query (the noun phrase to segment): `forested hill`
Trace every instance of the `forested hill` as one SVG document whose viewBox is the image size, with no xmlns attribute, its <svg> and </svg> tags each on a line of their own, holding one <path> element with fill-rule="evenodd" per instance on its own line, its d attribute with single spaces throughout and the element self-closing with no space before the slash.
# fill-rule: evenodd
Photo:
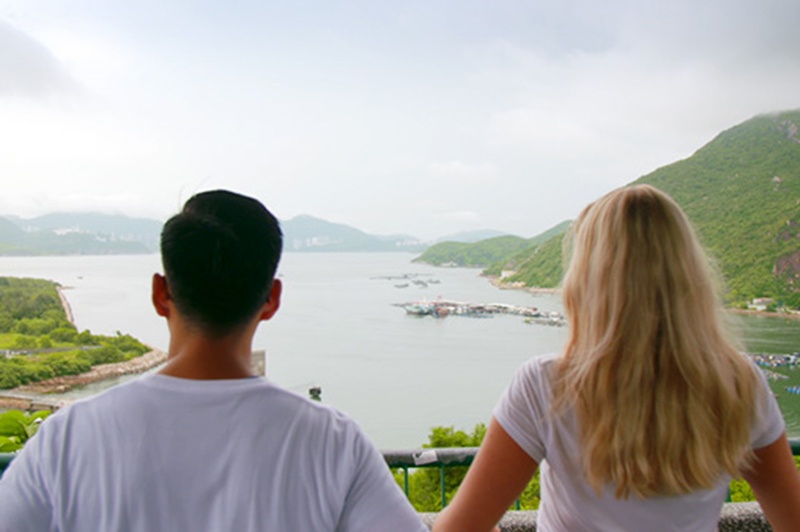
<svg viewBox="0 0 800 532">
<path fill-rule="evenodd" d="M 482 240 L 472 243 L 448 241 L 437 243 L 429 248 L 420 256 L 415 258 L 413 262 L 420 262 L 439 266 L 443 265 L 465 267 L 484 267 L 501 260 L 519 251 L 531 247 L 529 241 L 521 237 L 513 235 L 504 235 Z"/>
<path fill-rule="evenodd" d="M 657 170 L 638 179 L 633 183 L 649 183 L 669 193 L 685 210 L 700 234 L 701 239 L 717 261 L 724 275 L 729 291 L 729 299 L 732 304 L 738 304 L 756 297 L 773 297 L 788 306 L 800 308 L 800 110 L 758 116 L 720 134 L 690 157 Z M 512 266 L 518 272 L 507 281 L 523 281 L 529 286 L 556 286 L 561 273 L 560 247 L 555 240 L 514 259 Z"/>
<path fill-rule="evenodd" d="M 469 243 L 463 242 L 444 241 L 433 245 L 413 261 L 436 265 L 445 265 L 475 267 L 485 267 L 493 265 L 498 268 L 498 275 L 500 266 L 510 257 L 520 254 L 524 255 L 527 251 L 535 248 L 552 237 L 565 231 L 570 222 L 566 221 L 534 237 L 527 239 L 513 235 L 504 235 Z M 486 273 L 492 273 L 490 268 Z"/>
</svg>

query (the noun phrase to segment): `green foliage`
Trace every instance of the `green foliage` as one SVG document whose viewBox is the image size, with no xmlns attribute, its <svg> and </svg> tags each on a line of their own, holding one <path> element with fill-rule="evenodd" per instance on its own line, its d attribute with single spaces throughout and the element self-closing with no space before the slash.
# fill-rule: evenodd
<svg viewBox="0 0 800 532">
<path fill-rule="evenodd" d="M 547 250 L 556 242 L 560 242 L 572 222 L 568 220 L 559 224 L 529 240 L 531 246 L 513 255 L 508 256 L 499 261 L 494 263 L 484 270 L 484 275 L 499 276 L 505 270 L 511 270 L 516 271 L 533 269 L 535 267 L 526 265 L 533 257 L 538 255 L 537 263 L 550 259 L 544 259 L 553 253 Z M 526 282 L 527 286 L 546 287 L 556 286 L 560 280 L 561 270 L 557 269 L 558 278 L 552 284 L 548 284 L 553 272 L 547 274 L 544 279 L 531 280 L 532 284 Z M 545 251 L 544 255 L 539 254 L 543 247 Z M 552 269 L 549 265 L 544 269 Z M 558 252 L 560 257 L 560 249 Z"/>
<path fill-rule="evenodd" d="M 14 328 L 15 324 L 14 320 L 9 313 L 4 311 L 0 311 L 0 333 L 4 333 L 9 332 Z"/>
<path fill-rule="evenodd" d="M 755 501 L 755 495 L 750 485 L 744 479 L 735 479 L 730 482 L 729 487 L 729 496 L 731 502 L 742 502 Z"/>
<path fill-rule="evenodd" d="M 66 317 L 61 306 L 55 283 L 40 279 L 0 277 L 0 300 L 3 314 L 7 314 L 14 320 L 20 320 L 26 318 L 42 318 L 47 311 L 55 311 L 66 322 Z"/>
<path fill-rule="evenodd" d="M 510 268 L 518 272 L 504 279 L 507 282 L 522 282 L 531 287 L 554 287 L 558 285 L 563 274 L 562 247 L 564 232 L 545 242 L 532 251 L 517 255 L 512 259 Z"/>
<path fill-rule="evenodd" d="M 27 414 L 17 410 L 11 410 L 0 415 L 0 452 L 14 452 L 20 449 L 37 431 L 41 422 L 51 413 L 48 411 L 38 411 L 31 414 Z"/>
<path fill-rule="evenodd" d="M 126 359 L 124 353 L 115 347 L 111 346 L 102 346 L 93 349 L 87 350 L 86 353 L 88 355 L 91 365 L 113 363 L 124 361 Z"/>
<path fill-rule="evenodd" d="M 756 500 L 752 487 L 743 479 L 733 479 L 729 485 L 729 495 L 731 502 L 747 502 Z M 800 469 L 800 456 L 795 456 L 794 459 L 799 471 Z"/>
<path fill-rule="evenodd" d="M 100 345 L 97 337 L 93 336 L 89 330 L 84 330 L 77 335 L 75 341 L 77 344 L 85 346 Z"/>
<path fill-rule="evenodd" d="M 14 341 L 11 345 L 12 348 L 18 350 L 33 349 L 37 347 L 38 343 L 36 337 L 30 335 L 24 334 L 17 334 Z"/>
<path fill-rule="evenodd" d="M 116 336 L 94 336 L 95 340 L 101 345 L 111 348 L 121 353 L 124 359 L 128 359 L 140 356 L 150 351 L 150 348 L 142 343 L 138 340 L 130 335 L 121 333 L 117 331 Z"/>
<path fill-rule="evenodd" d="M 722 273 L 727 284 L 729 304 L 736 306 L 756 297 L 772 297 L 785 306 L 800 307 L 800 201 L 800 135 L 796 132 L 800 121 L 800 110 L 771 115 L 759 116 L 722 133 L 689 158 L 664 167 L 638 179 L 634 183 L 648 183 L 670 194 L 686 212 Z M 528 252 L 529 260 L 516 259 L 517 271 L 515 278 L 531 286 L 554 287 L 559 283 L 554 273 L 561 268 L 561 256 L 555 244 L 550 253 L 537 258 L 538 250 Z"/>
<path fill-rule="evenodd" d="M 129 335 L 117 332 L 115 336 L 92 335 L 87 329 L 79 333 L 67 320 L 54 283 L 41 280 L 0 277 L 0 348 L 27 352 L 8 358 L 0 355 L 0 389 L 6 389 L 59 376 L 72 375 L 89 371 L 93 365 L 120 362 L 139 356 L 149 351 L 148 347 Z"/>
<path fill-rule="evenodd" d="M 70 326 L 66 327 L 59 327 L 54 329 L 50 331 L 48 335 L 52 341 L 57 342 L 64 342 L 68 343 L 76 341 L 77 331 L 74 326 Z"/>
<path fill-rule="evenodd" d="M 527 240 L 516 236 L 503 236 L 486 239 L 473 243 L 445 242 L 436 244 L 427 249 L 421 256 L 416 258 L 413 262 L 421 262 L 439 266 L 450 263 L 460 266 L 473 267 L 486 267 L 485 274 L 499 276 L 505 265 L 516 256 L 534 252 L 538 246 L 553 237 L 562 234 L 572 222 L 564 221 L 542 233 Z"/>
<path fill-rule="evenodd" d="M 441 502 L 441 484 L 440 469 L 436 466 L 431 468 L 420 468 L 409 474 L 408 484 L 409 488 L 408 498 L 417 511 L 440 511 L 442 507 Z M 424 448 L 471 447 L 479 447 L 486 435 L 486 426 L 480 422 L 470 434 L 450 427 L 435 427 L 431 429 L 427 443 L 423 444 Z M 447 467 L 445 471 L 445 490 L 447 501 L 452 500 L 466 473 L 467 467 Z M 521 509 L 537 509 L 539 504 L 539 478 L 537 473 L 525 489 L 520 497 Z M 403 473 L 402 469 L 394 474 L 399 485 L 403 486 Z"/>
<path fill-rule="evenodd" d="M 42 355 L 25 358 L 29 361 L 39 362 L 52 369 L 55 376 L 75 375 L 90 370 L 92 365 L 90 356 L 84 351 L 70 351 L 66 352 L 49 353 Z"/>
<path fill-rule="evenodd" d="M 669 193 L 686 211 L 711 253 L 717 260 L 727 282 L 730 301 L 741 301 L 763 296 L 774 297 L 796 307 L 800 300 L 794 285 L 800 278 L 794 260 L 800 248 L 798 225 L 800 214 L 797 198 L 800 193 L 800 146 L 791 125 L 800 123 L 800 110 L 777 115 L 759 116 L 722 133 L 688 159 L 660 169 L 640 179 L 636 183 L 649 183 Z"/>
<path fill-rule="evenodd" d="M 428 438 L 428 442 L 422 445 L 423 448 L 467 447 L 479 447 L 486 433 L 486 427 L 483 423 L 479 423 L 475 427 L 472 432 L 468 434 L 463 431 L 454 429 L 454 427 L 443 427 L 439 426 L 432 428 Z"/>
<path fill-rule="evenodd" d="M 458 266 L 475 267 L 482 267 L 494 263 L 531 246 L 529 241 L 518 236 L 506 235 L 483 240 L 473 243 L 451 242 L 442 242 L 434 245 L 427 249 L 421 256 L 416 258 L 413 262 L 421 262 L 438 266 L 447 263 L 453 263 Z"/>
</svg>

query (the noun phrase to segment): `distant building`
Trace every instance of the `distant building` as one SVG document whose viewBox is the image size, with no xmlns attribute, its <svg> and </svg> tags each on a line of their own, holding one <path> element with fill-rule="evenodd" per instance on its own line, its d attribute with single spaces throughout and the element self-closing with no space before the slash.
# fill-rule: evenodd
<svg viewBox="0 0 800 532">
<path fill-rule="evenodd" d="M 748 309 L 752 310 L 761 311 L 765 311 L 770 306 L 775 304 L 775 300 L 772 298 L 754 298 L 748 305 Z"/>
</svg>

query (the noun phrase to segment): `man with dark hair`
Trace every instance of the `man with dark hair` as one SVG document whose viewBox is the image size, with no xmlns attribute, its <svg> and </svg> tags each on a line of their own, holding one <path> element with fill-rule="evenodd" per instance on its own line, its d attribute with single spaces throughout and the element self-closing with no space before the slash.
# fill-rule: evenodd
<svg viewBox="0 0 800 532">
<path fill-rule="evenodd" d="M 0 479 L 0 531 L 180 531 L 184 530 L 233 531 L 427 531 L 399 489 L 380 455 L 352 420 L 336 410 L 291 393 L 251 374 L 251 343 L 259 322 L 270 319 L 280 307 L 281 282 L 274 278 L 283 241 L 277 220 L 257 200 L 226 191 L 213 191 L 195 195 L 163 228 L 161 244 L 165 275 L 153 276 L 152 299 L 156 312 L 167 320 L 170 336 L 167 365 L 157 374 L 143 376 L 51 415 Z"/>
</svg>

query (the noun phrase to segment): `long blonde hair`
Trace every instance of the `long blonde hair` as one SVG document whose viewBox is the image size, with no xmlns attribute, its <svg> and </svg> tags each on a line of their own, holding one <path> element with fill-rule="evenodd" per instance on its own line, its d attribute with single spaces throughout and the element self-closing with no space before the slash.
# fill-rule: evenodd
<svg viewBox="0 0 800 532">
<path fill-rule="evenodd" d="M 751 459 L 750 432 L 754 414 L 755 372 L 729 335 L 722 318 L 722 306 L 713 270 L 685 214 L 669 196 L 651 186 L 641 185 L 615 190 L 584 209 L 573 227 L 571 259 L 563 281 L 564 308 L 572 327 L 554 383 L 554 409 L 572 406 L 577 414 L 583 470 L 591 486 L 598 492 L 605 483 L 616 487 L 616 498 L 680 494 L 713 486 L 726 471 L 735 476 Z"/>
</svg>

